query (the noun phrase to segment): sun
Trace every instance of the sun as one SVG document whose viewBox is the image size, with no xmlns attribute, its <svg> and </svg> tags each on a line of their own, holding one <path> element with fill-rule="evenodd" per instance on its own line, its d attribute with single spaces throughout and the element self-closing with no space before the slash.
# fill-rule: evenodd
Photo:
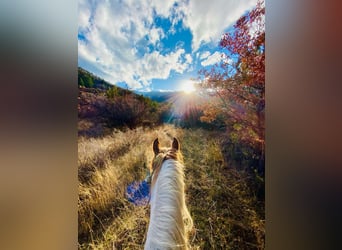
<svg viewBox="0 0 342 250">
<path fill-rule="evenodd" d="M 184 82 L 181 87 L 181 91 L 182 91 L 186 94 L 190 94 L 194 92 L 196 90 L 194 86 L 194 83 L 190 81 L 186 81 L 188 82 Z"/>
</svg>

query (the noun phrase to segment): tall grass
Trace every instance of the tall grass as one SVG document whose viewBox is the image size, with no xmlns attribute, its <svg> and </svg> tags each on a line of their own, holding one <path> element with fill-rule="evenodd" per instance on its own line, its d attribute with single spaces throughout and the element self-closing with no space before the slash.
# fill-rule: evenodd
<svg viewBox="0 0 342 250">
<path fill-rule="evenodd" d="M 260 211 L 256 198 L 249 186 L 249 178 L 251 178 L 247 172 L 238 171 L 232 166 L 227 166 L 222 155 L 220 137 L 214 133 L 210 134 L 206 131 L 202 130 L 187 130 L 184 137 L 183 148 L 185 159 L 188 192 L 187 196 L 190 210 L 196 227 L 196 232 L 193 240 L 194 246 L 200 249 L 264 249 L 264 215 L 257 212 Z"/>
<path fill-rule="evenodd" d="M 188 206 L 194 221 L 194 228 L 190 240 L 193 249 L 264 249 L 264 218 L 256 204 L 256 200 L 248 184 L 250 178 L 247 173 L 239 172 L 225 163 L 220 146 L 220 136 L 200 129 L 192 130 L 180 129 L 170 125 L 165 125 L 154 129 L 145 129 L 139 128 L 125 132 L 115 131 L 111 134 L 102 138 L 90 138 L 80 137 L 78 142 L 79 190 L 78 212 L 79 216 L 79 249 L 142 249 L 144 243 L 149 220 L 149 206 L 135 206 L 127 201 L 125 197 L 125 192 L 127 185 L 136 180 L 144 179 L 147 167 L 149 167 L 153 156 L 152 145 L 153 140 L 158 137 L 161 145 L 169 145 L 174 136 L 179 137 L 186 167 L 185 172 L 186 194 Z"/>
</svg>

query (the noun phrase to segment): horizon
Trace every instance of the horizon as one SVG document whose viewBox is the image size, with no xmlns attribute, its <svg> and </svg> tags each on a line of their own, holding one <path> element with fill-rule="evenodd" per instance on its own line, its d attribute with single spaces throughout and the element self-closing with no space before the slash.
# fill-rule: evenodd
<svg viewBox="0 0 342 250">
<path fill-rule="evenodd" d="M 155 92 L 194 91 L 193 80 L 198 77 L 198 71 L 203 68 L 209 68 L 222 60 L 222 50 L 218 45 L 221 37 L 225 32 L 229 31 L 238 19 L 240 17 L 255 6 L 256 0 L 232 1 L 220 0 L 196 3 L 192 0 L 186 1 L 170 1 L 166 3 L 160 0 L 156 0 L 151 3 L 141 0 L 137 3 L 120 3 L 120 1 L 104 2 L 94 2 L 82 0 L 79 2 L 78 39 L 78 66 L 102 78 L 110 84 L 140 92 Z"/>
</svg>

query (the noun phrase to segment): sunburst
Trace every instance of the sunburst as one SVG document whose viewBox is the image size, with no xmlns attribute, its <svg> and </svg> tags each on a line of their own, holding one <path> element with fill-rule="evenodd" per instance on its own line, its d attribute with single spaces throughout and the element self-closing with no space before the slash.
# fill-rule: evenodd
<svg viewBox="0 0 342 250">
<path fill-rule="evenodd" d="M 182 91 L 186 94 L 192 94 L 196 89 L 193 82 L 189 81 L 184 82 L 181 86 L 181 91 Z"/>
</svg>

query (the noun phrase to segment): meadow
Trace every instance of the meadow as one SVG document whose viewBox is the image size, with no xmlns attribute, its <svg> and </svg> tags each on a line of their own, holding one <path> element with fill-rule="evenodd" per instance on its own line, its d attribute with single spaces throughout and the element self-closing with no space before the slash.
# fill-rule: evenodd
<svg viewBox="0 0 342 250">
<path fill-rule="evenodd" d="M 264 205 L 258 198 L 254 187 L 251 183 L 255 181 L 252 175 L 243 169 L 239 169 L 228 162 L 222 152 L 222 132 L 205 130 L 200 128 L 186 129 L 169 124 L 150 128 L 139 127 L 131 130 L 121 130 L 113 129 L 112 132 L 102 137 L 91 137 L 79 136 L 78 143 L 78 167 L 79 189 L 78 212 L 78 249 L 143 249 L 149 221 L 149 206 L 137 206 L 128 201 L 125 194 L 128 185 L 134 181 L 140 181 L 144 179 L 153 157 L 152 143 L 154 139 L 158 137 L 161 145 L 169 145 L 174 136 L 180 140 L 185 166 L 186 201 L 194 223 L 194 227 L 190 236 L 191 249 L 264 249 L 265 234 Z"/>
</svg>

